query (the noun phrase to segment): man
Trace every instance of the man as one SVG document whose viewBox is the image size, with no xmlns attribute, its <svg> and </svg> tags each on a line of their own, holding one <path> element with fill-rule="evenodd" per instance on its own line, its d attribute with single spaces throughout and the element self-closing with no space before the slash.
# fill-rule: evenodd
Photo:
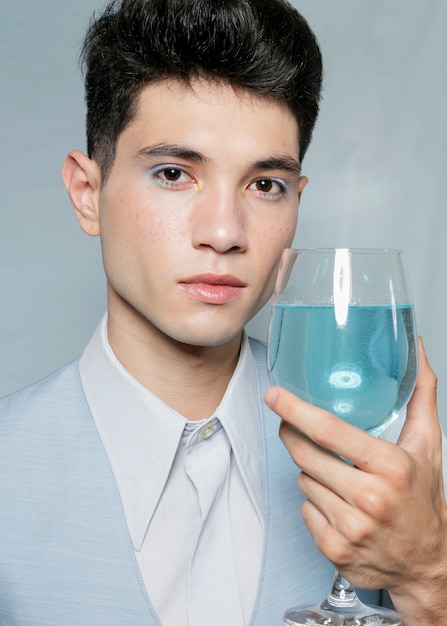
<svg viewBox="0 0 447 626">
<path fill-rule="evenodd" d="M 124 0 L 110 4 L 90 27 L 85 44 L 88 156 L 73 150 L 63 165 L 63 178 L 82 229 L 101 240 L 108 293 L 108 313 L 80 359 L 39 384 L 3 400 L 0 411 L 1 472 L 0 507 L 0 623 L 21 625 L 80 624 L 265 626 L 281 622 L 282 613 L 289 605 L 318 600 L 330 585 L 333 560 L 354 583 L 373 590 L 388 587 L 407 624 L 440 623 L 440 599 L 447 574 L 444 540 L 447 514 L 442 488 L 441 440 L 434 396 L 434 378 L 424 358 L 400 446 L 378 441 L 280 390 L 270 389 L 265 400 L 284 420 L 278 440 L 279 419 L 261 403 L 266 384 L 263 347 L 244 336 L 243 327 L 271 296 L 281 250 L 293 241 L 300 198 L 307 181 L 300 171 L 318 111 L 322 57 L 306 21 L 281 0 Z M 296 490 L 296 468 L 291 458 L 304 470 L 299 477 L 303 495 Z M 354 467 L 339 461 L 320 446 L 352 460 Z M 317 544 L 310 537 L 299 512 L 304 499 L 303 516 Z"/>
</svg>

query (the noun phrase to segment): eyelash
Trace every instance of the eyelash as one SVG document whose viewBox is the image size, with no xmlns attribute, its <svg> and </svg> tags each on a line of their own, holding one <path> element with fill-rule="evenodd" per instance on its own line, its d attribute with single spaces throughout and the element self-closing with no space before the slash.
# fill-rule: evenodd
<svg viewBox="0 0 447 626">
<path fill-rule="evenodd" d="M 261 194 L 265 198 L 272 200 L 279 200 L 283 198 L 287 195 L 289 189 L 287 184 L 284 180 L 275 178 L 266 177 L 262 177 L 252 182 L 249 186 L 249 188 L 260 183 L 270 183 L 277 186 L 280 192 L 272 193 L 268 191 L 264 191 L 260 189 L 256 189 L 257 192 Z"/>
<path fill-rule="evenodd" d="M 152 179 L 158 183 L 162 187 L 170 189 L 177 189 L 182 187 L 185 182 L 189 182 L 194 179 L 192 179 L 183 168 L 176 166 L 168 164 L 152 168 L 149 173 Z M 162 174 L 169 172 L 178 172 L 180 179 L 184 176 L 188 177 L 188 181 L 183 180 L 172 180 L 172 181 L 162 177 Z"/>
<path fill-rule="evenodd" d="M 167 189 L 176 190 L 180 190 L 187 184 L 195 180 L 181 167 L 168 164 L 153 167 L 150 171 L 151 178 L 160 186 Z M 259 194 L 264 199 L 275 201 L 279 200 L 287 196 L 289 189 L 288 184 L 282 179 L 267 177 L 262 177 L 253 181 L 248 185 L 248 189 L 252 189 Z M 263 183 L 269 183 L 278 188 L 278 191 L 274 192 L 257 189 L 256 186 Z M 179 176 L 177 180 L 169 180 L 163 177 L 169 171 L 177 173 Z M 189 180 L 181 180 L 185 177 Z"/>
</svg>

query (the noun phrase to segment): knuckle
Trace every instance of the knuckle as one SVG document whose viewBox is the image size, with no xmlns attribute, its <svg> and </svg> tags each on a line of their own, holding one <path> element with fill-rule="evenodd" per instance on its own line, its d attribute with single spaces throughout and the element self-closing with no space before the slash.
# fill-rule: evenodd
<svg viewBox="0 0 447 626">
<path fill-rule="evenodd" d="M 371 489 L 366 489 L 359 493 L 357 497 L 357 506 L 372 519 L 380 522 L 384 522 L 389 519 L 391 508 L 390 498 L 384 490 L 377 488 L 369 488 Z"/>
<path fill-rule="evenodd" d="M 357 549 L 368 544 L 371 536 L 370 525 L 354 516 L 350 516 L 350 519 L 345 519 L 340 529 L 340 531 L 349 543 L 349 545 Z"/>
<path fill-rule="evenodd" d="M 327 537 L 323 536 L 321 539 L 319 548 L 329 561 L 330 561 L 338 568 L 343 569 L 351 564 L 353 555 L 353 551 L 349 543 L 343 541 L 333 542 L 327 540 Z"/>
<path fill-rule="evenodd" d="M 410 458 L 403 456 L 397 461 L 388 466 L 388 472 L 390 477 L 390 481 L 393 487 L 398 491 L 407 491 L 413 480 L 413 466 Z"/>
<path fill-rule="evenodd" d="M 438 378 L 433 370 L 429 365 L 427 372 L 427 379 L 429 384 L 436 390 L 438 386 Z"/>
</svg>

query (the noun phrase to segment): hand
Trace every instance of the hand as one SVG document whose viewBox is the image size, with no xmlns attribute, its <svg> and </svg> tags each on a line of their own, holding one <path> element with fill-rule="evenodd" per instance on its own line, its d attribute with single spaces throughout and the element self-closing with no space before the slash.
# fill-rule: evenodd
<svg viewBox="0 0 447 626">
<path fill-rule="evenodd" d="M 295 463 L 301 468 L 299 486 L 307 497 L 302 510 L 304 520 L 318 547 L 349 581 L 361 588 L 389 588 L 396 610 L 401 613 L 406 625 L 443 624 L 441 616 L 445 611 L 445 591 L 447 587 L 447 509 L 442 476 L 442 437 L 436 409 L 436 378 L 428 363 L 420 340 L 420 366 L 415 390 L 408 406 L 406 422 L 397 445 L 375 438 L 325 411 L 308 404 L 281 388 L 273 387 L 265 393 L 265 402 L 281 417 L 280 436 Z M 340 457 L 350 460 L 351 465 L 343 461 Z"/>
</svg>

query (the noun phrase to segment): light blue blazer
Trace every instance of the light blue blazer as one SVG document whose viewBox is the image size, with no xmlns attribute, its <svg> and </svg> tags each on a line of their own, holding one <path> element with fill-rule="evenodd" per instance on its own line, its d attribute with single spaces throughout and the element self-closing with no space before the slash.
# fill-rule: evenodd
<svg viewBox="0 0 447 626">
<path fill-rule="evenodd" d="M 160 626 L 140 575 L 129 536 L 116 483 L 84 395 L 79 376 L 79 363 L 76 361 L 45 380 L 0 401 L 0 626 Z M 300 511 L 302 496 L 297 486 L 298 471 L 278 437 L 279 418 L 267 410 L 262 400 L 263 391 L 269 385 L 265 370 L 265 349 L 259 342 L 251 341 L 257 362 L 259 389 L 259 409 L 263 417 L 265 485 L 265 530 L 264 551 L 257 596 L 250 626 L 281 626 L 283 611 L 291 606 L 321 600 L 328 590 L 333 576 L 333 568 L 318 551 L 302 521 Z M 366 598 L 378 604 L 378 592 Z"/>
</svg>

